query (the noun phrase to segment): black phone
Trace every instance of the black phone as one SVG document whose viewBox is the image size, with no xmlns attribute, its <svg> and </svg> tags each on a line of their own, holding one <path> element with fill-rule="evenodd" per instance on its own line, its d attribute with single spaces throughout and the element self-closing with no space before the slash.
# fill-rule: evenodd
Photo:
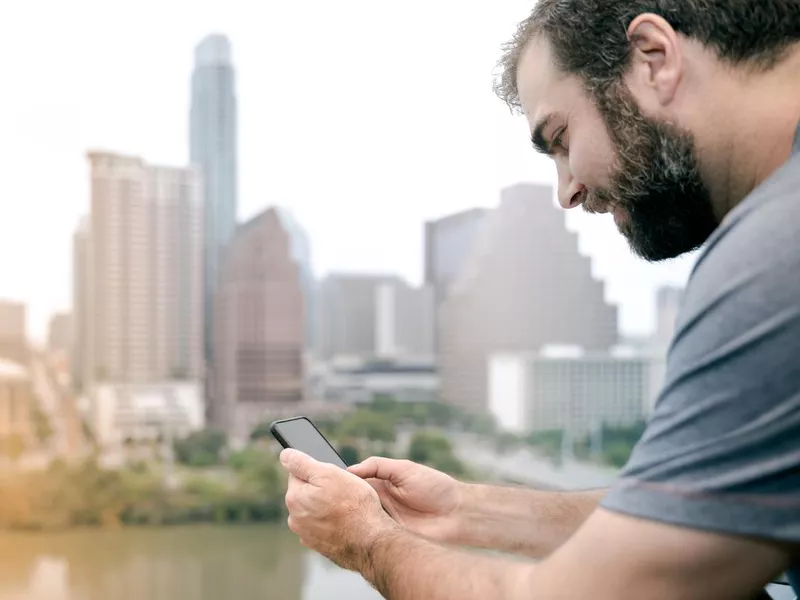
<svg viewBox="0 0 800 600">
<path fill-rule="evenodd" d="M 277 441 L 285 448 L 292 448 L 303 452 L 318 461 L 333 464 L 343 469 L 348 466 L 332 445 L 307 417 L 299 416 L 273 422 L 270 426 L 270 431 Z"/>
</svg>

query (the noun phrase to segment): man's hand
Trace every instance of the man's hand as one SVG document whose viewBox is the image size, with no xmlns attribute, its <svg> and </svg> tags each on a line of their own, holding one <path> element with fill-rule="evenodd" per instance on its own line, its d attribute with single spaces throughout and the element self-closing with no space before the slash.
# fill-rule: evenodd
<svg viewBox="0 0 800 600">
<path fill-rule="evenodd" d="M 383 505 L 392 517 L 401 525 L 413 532 L 438 541 L 451 541 L 457 536 L 459 526 L 457 512 L 462 501 L 464 485 L 451 477 L 433 469 L 409 461 L 372 457 L 361 463 L 350 467 L 350 472 L 368 481 L 377 492 Z"/>
<path fill-rule="evenodd" d="M 280 458 L 282 464 L 290 474 L 286 502 L 290 515 L 288 521 L 289 528 L 299 536 L 302 544 L 324 555 L 341 567 L 352 570 L 362 570 L 370 548 L 379 536 L 397 527 L 383 511 L 377 494 L 371 486 L 361 479 L 333 465 L 319 462 L 297 450 L 287 449 L 282 452 Z"/>
</svg>

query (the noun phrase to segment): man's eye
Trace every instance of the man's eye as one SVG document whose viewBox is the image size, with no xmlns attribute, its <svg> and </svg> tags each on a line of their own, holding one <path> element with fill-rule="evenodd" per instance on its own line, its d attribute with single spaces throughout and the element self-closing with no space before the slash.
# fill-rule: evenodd
<svg viewBox="0 0 800 600">
<path fill-rule="evenodd" d="M 553 148 L 557 148 L 566 149 L 564 145 L 564 138 L 566 129 L 562 129 L 554 138 L 551 145 Z"/>
</svg>

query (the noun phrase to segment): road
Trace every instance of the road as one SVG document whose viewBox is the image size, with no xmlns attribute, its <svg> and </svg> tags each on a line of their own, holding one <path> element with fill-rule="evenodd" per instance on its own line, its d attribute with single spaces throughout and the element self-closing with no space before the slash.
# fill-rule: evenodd
<svg viewBox="0 0 800 600">
<path fill-rule="evenodd" d="M 490 474 L 495 478 L 539 488 L 572 490 L 573 489 L 591 489 L 608 487 L 616 478 L 617 470 L 571 460 L 564 460 L 561 465 L 556 465 L 549 459 L 536 454 L 530 450 L 525 448 L 502 455 L 495 450 L 489 443 L 467 434 L 461 434 L 453 437 L 455 452 L 459 459 L 477 469 Z"/>
<path fill-rule="evenodd" d="M 512 482 L 541 489 L 591 489 L 608 487 L 616 478 L 618 472 L 614 469 L 572 460 L 564 460 L 562 464 L 556 467 L 551 460 L 536 454 L 527 448 L 503 454 L 498 453 L 491 443 L 475 435 L 464 433 L 445 432 L 452 441 L 456 456 L 467 465 L 486 474 L 499 481 Z M 405 453 L 413 433 L 413 429 L 403 429 L 398 431 L 397 446 L 401 453 Z"/>
</svg>

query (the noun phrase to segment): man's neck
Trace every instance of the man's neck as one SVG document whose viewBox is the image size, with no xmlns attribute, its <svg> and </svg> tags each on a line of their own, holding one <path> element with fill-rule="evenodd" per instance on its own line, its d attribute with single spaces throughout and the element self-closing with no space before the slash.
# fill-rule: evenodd
<svg viewBox="0 0 800 600">
<path fill-rule="evenodd" d="M 796 46 L 778 65 L 769 71 L 760 73 L 749 73 L 734 80 L 728 102 L 722 102 L 720 106 L 726 108 L 717 117 L 727 120 L 727 124 L 718 123 L 719 131 L 729 132 L 727 136 L 717 138 L 718 152 L 726 158 L 722 164 L 714 165 L 717 176 L 712 184 L 715 211 L 720 219 L 785 163 L 791 155 L 793 142 L 800 118 L 800 46 Z"/>
</svg>

